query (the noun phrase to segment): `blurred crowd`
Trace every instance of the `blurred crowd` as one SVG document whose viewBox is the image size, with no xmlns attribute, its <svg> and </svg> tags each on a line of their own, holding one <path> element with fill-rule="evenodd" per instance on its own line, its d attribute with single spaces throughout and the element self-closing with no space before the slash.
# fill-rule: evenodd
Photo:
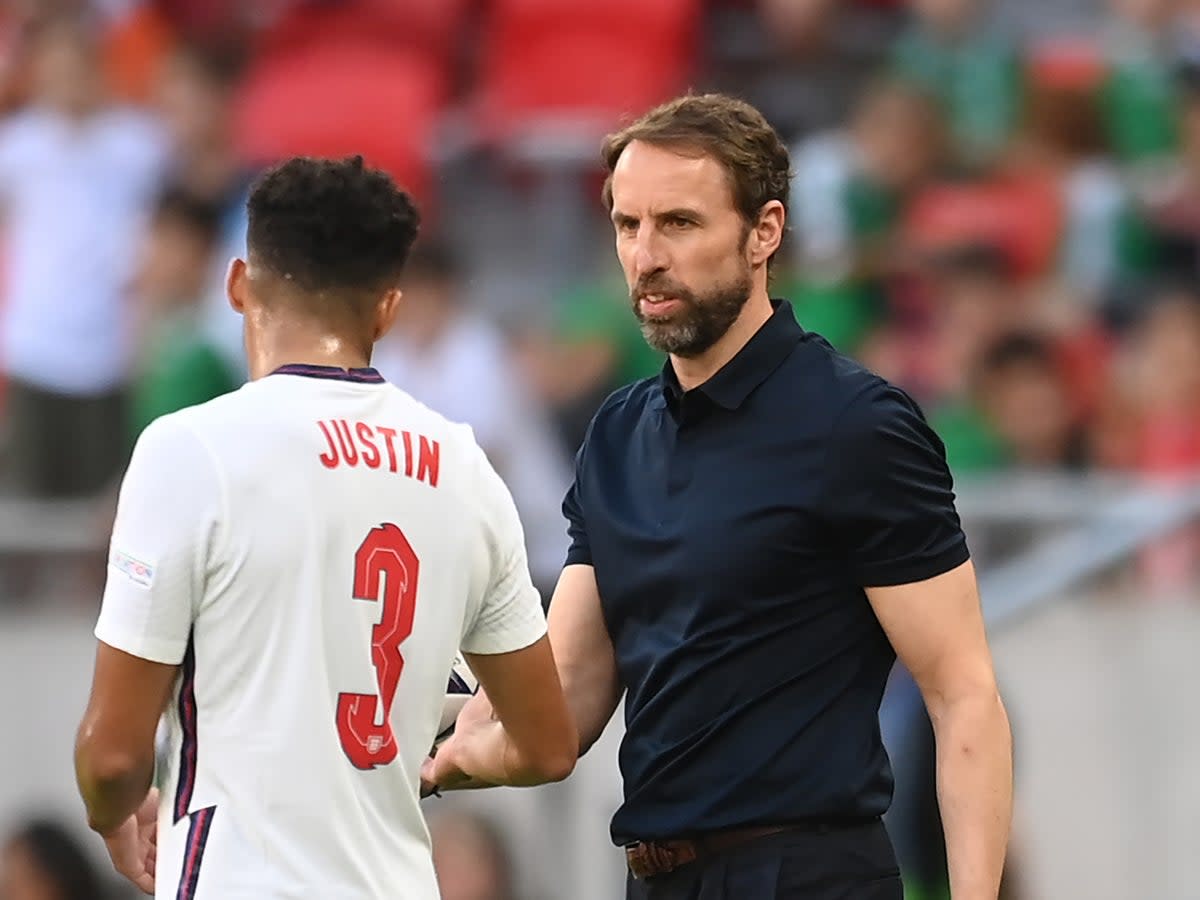
<svg viewBox="0 0 1200 900">
<path fill-rule="evenodd" d="M 573 450 L 597 401 L 616 385 L 655 372 L 662 361 L 640 341 L 604 243 L 596 187 L 596 137 L 620 118 L 684 87 L 733 90 L 761 106 L 795 146 L 791 230 L 775 291 L 794 300 L 803 323 L 912 391 L 932 419 L 960 476 L 1010 466 L 1123 469 L 1166 474 L 1200 468 L 1200 4 L 1190 0 L 1115 0 L 1074 21 L 1064 0 L 1015 20 L 984 0 L 588 0 L 280 0 L 259 4 L 157 0 L 6 0 L 0 21 L 0 189 L 4 212 L 0 337 L 6 482 L 10 490 L 38 497 L 89 495 L 110 485 L 138 431 L 158 414 L 235 388 L 245 377 L 237 320 L 221 297 L 225 263 L 241 249 L 242 200 L 256 170 L 289 153 L 367 153 L 421 198 L 427 225 L 410 278 L 407 315 L 377 358 L 383 374 L 449 415 L 472 423 L 527 514 L 533 562 L 544 582 L 558 565 L 557 502 Z M 488 248 L 483 222 L 539 248 L 521 257 Z M 1040 29 L 1058 5 L 1066 26 Z"/>
<path fill-rule="evenodd" d="M 116 877 L 105 874 L 71 832 L 52 820 L 34 818 L 0 840 L 0 900 L 117 900 L 133 893 L 128 886 L 117 883 Z M 490 818 L 464 812 L 444 812 L 431 815 L 430 828 L 435 847 L 434 857 L 442 900 L 517 900 L 513 869 L 506 841 Z"/>
<path fill-rule="evenodd" d="M 731 90 L 762 108 L 795 149 L 789 237 L 775 274 L 774 293 L 792 299 L 802 324 L 908 389 L 928 413 L 960 478 L 1017 467 L 1166 476 L 1200 472 L 1200 0 L 547 0 L 0 0 L 0 497 L 44 499 L 109 497 L 137 434 L 154 417 L 234 389 L 246 379 L 239 320 L 223 300 L 226 263 L 243 250 L 244 198 L 256 171 L 289 154 L 359 154 L 390 171 L 420 199 L 425 225 L 406 279 L 404 313 L 374 361 L 384 376 L 453 419 L 469 422 L 519 504 L 538 586 L 552 586 L 566 547 L 559 506 L 584 427 L 602 397 L 620 384 L 656 373 L 663 360 L 642 341 L 614 262 L 598 195 L 598 139 L 617 122 L 685 88 Z M 490 847 L 496 884 L 506 879 L 502 849 L 484 823 L 447 821 L 458 843 Z M 33 830 L 10 845 L 4 866 L 15 868 L 60 850 L 54 835 Z M 1 899 L 97 897 L 82 886 L 20 894 L 0 878 Z M 465 885 L 454 898 L 503 900 L 507 893 Z"/>
</svg>

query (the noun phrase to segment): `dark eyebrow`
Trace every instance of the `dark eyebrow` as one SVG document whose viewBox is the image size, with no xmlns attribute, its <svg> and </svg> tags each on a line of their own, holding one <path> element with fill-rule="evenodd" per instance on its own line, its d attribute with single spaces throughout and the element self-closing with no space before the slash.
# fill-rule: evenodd
<svg viewBox="0 0 1200 900">
<path fill-rule="evenodd" d="M 655 216 L 659 219 L 680 219 L 696 223 L 703 221 L 703 216 L 696 210 L 688 208 L 675 208 L 661 212 Z"/>
<path fill-rule="evenodd" d="M 637 221 L 636 217 L 617 211 L 613 211 L 611 214 L 611 221 L 616 225 L 630 224 Z"/>
</svg>

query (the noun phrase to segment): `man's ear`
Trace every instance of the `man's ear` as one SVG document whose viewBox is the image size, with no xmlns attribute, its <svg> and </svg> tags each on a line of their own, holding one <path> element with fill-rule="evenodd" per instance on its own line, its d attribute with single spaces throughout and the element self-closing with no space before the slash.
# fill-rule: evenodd
<svg viewBox="0 0 1200 900">
<path fill-rule="evenodd" d="M 232 309 L 240 314 L 244 314 L 247 300 L 250 292 L 248 269 L 246 261 L 241 258 L 234 258 L 230 262 L 227 272 L 226 281 L 226 292 L 228 301 Z"/>
<path fill-rule="evenodd" d="M 758 220 L 751 230 L 747 244 L 750 264 L 755 267 L 766 263 L 779 248 L 783 239 L 786 215 L 783 204 L 777 200 L 771 200 L 760 209 Z"/>
<path fill-rule="evenodd" d="M 377 341 L 387 334 L 394 324 L 400 309 L 400 305 L 402 297 L 402 291 L 398 288 L 394 288 L 387 291 L 380 300 L 376 308 L 375 319 L 373 331 L 373 341 Z"/>
</svg>

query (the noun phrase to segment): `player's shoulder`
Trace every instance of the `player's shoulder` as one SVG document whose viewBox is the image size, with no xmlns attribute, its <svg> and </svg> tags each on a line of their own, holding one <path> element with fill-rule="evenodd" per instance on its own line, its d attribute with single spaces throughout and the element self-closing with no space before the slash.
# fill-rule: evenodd
<svg viewBox="0 0 1200 900">
<path fill-rule="evenodd" d="M 215 459 L 210 449 L 211 443 L 205 440 L 195 425 L 195 418 L 190 408 L 162 415 L 149 423 L 139 434 L 135 443 L 131 467 L 154 471 L 164 467 L 191 472 L 191 477 L 199 477 L 202 469 L 212 469 L 215 464 Z"/>
<path fill-rule="evenodd" d="M 174 411 L 155 420 L 157 422 L 165 420 L 201 433 L 217 425 L 225 425 L 253 417 L 269 400 L 261 396 L 261 392 L 254 389 L 256 382 L 248 382 L 237 389 L 217 396 L 206 401 Z"/>
<path fill-rule="evenodd" d="M 388 392 L 389 400 L 406 420 L 423 433 L 443 441 L 450 445 L 467 449 L 477 449 L 478 445 L 473 428 L 467 423 L 453 420 L 437 410 L 427 405 L 396 385 L 390 383 L 380 388 Z"/>
</svg>

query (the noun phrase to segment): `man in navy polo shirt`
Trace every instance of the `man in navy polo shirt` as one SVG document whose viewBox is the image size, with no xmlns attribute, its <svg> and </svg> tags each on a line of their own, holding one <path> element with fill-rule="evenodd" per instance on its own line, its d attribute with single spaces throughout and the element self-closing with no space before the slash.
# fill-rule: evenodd
<svg viewBox="0 0 1200 900">
<path fill-rule="evenodd" d="M 942 445 L 910 398 L 800 327 L 788 302 L 769 299 L 767 270 L 784 234 L 789 178 L 788 150 L 759 112 L 735 99 L 710 94 L 673 100 L 605 141 L 606 196 L 633 308 L 648 342 L 669 356 L 661 375 L 618 390 L 598 410 L 578 455 L 576 478 L 564 504 L 573 543 L 549 611 L 552 646 L 585 750 L 598 738 L 624 694 L 627 731 L 619 754 L 626 799 L 612 821 L 613 839 L 626 848 L 630 871 L 628 897 L 638 900 L 818 900 L 900 900 L 903 893 L 891 844 L 880 820 L 891 800 L 892 776 L 879 731 L 878 706 L 897 654 L 918 680 L 937 732 L 939 789 L 954 900 L 996 900 L 1011 816 L 1011 747 L 1007 718 L 996 687 L 971 561 L 957 517 Z M 465 716 L 487 715 L 482 699 Z"/>
</svg>

